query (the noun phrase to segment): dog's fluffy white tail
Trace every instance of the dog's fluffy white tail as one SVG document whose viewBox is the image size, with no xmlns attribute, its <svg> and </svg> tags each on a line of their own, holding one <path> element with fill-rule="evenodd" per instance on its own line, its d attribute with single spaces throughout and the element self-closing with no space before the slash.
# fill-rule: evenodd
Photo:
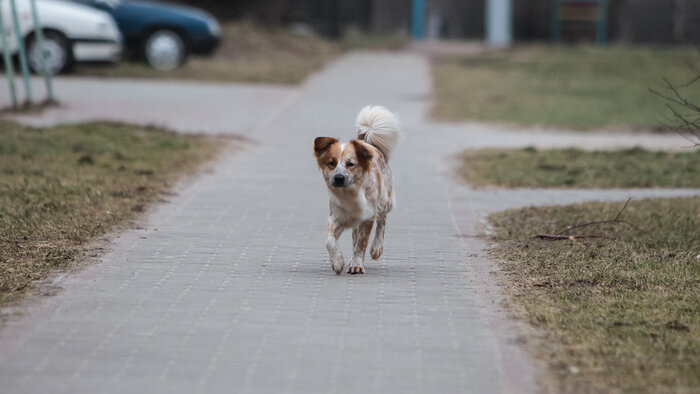
<svg viewBox="0 0 700 394">
<path fill-rule="evenodd" d="M 390 111 L 382 106 L 365 106 L 359 113 L 356 120 L 356 124 L 358 139 L 363 140 L 377 148 L 383 153 L 387 161 L 400 135 L 399 119 Z"/>
</svg>

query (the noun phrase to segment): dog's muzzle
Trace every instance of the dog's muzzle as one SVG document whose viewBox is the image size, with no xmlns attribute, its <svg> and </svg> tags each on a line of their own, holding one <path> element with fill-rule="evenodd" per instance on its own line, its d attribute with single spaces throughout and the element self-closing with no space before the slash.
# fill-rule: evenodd
<svg viewBox="0 0 700 394">
<path fill-rule="evenodd" d="M 333 187 L 345 187 L 346 185 L 347 177 L 341 174 L 335 174 L 333 178 L 332 183 L 331 183 Z"/>
</svg>

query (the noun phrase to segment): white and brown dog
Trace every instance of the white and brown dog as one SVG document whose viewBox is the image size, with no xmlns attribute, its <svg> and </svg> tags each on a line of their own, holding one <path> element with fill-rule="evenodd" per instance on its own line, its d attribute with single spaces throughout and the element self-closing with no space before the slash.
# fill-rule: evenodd
<svg viewBox="0 0 700 394">
<path fill-rule="evenodd" d="M 382 106 L 366 106 L 360 112 L 356 119 L 357 139 L 342 144 L 338 139 L 329 137 L 319 137 L 314 140 L 314 153 L 328 188 L 330 200 L 330 213 L 328 221 L 329 234 L 326 244 L 330 257 L 332 269 L 339 275 L 342 271 L 345 263 L 337 241 L 345 229 L 352 228 L 353 254 L 348 273 L 353 274 L 363 274 L 365 270 L 363 265 L 365 253 L 373 226 L 376 220 L 377 226 L 370 254 L 373 259 L 378 259 L 383 252 L 383 241 L 387 215 L 395 204 L 392 173 L 388 163 L 389 156 L 399 136 L 399 123 L 397 117 L 391 112 Z"/>
</svg>

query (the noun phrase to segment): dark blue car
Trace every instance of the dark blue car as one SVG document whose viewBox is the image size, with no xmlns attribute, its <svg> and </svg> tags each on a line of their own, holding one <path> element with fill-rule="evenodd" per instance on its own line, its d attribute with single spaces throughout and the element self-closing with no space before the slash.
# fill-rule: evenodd
<svg viewBox="0 0 700 394">
<path fill-rule="evenodd" d="M 120 0 L 74 0 L 106 11 L 113 17 L 122 33 L 127 51 L 137 55 L 155 68 L 163 70 L 170 70 L 178 67 L 184 62 L 188 54 L 211 54 L 218 45 L 220 40 L 220 27 L 216 19 L 208 13 L 196 8 L 177 5 L 153 2 Z"/>
</svg>

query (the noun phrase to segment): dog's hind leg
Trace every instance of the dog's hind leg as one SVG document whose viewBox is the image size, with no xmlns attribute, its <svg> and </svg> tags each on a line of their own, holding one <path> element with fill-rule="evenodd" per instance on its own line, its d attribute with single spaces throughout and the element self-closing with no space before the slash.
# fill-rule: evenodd
<svg viewBox="0 0 700 394">
<path fill-rule="evenodd" d="M 328 227 L 329 233 L 326 243 L 327 251 L 328 249 L 331 264 L 334 271 L 337 275 L 340 275 L 343 269 L 345 263 L 342 254 L 341 250 L 337 244 L 337 240 L 343 232 L 344 228 L 335 223 L 329 219 L 329 223 Z"/>
<path fill-rule="evenodd" d="M 351 261 L 349 268 L 348 273 L 353 274 L 364 274 L 365 270 L 363 265 L 364 261 L 365 253 L 369 241 L 370 235 L 374 222 L 372 219 L 361 223 L 357 231 L 357 238 L 353 250 L 353 258 Z"/>
<path fill-rule="evenodd" d="M 375 232 L 375 236 L 370 250 L 370 255 L 373 260 L 377 260 L 381 256 L 383 252 L 383 248 L 384 234 L 386 222 L 386 214 L 379 214 L 377 217 L 377 227 Z"/>
</svg>

